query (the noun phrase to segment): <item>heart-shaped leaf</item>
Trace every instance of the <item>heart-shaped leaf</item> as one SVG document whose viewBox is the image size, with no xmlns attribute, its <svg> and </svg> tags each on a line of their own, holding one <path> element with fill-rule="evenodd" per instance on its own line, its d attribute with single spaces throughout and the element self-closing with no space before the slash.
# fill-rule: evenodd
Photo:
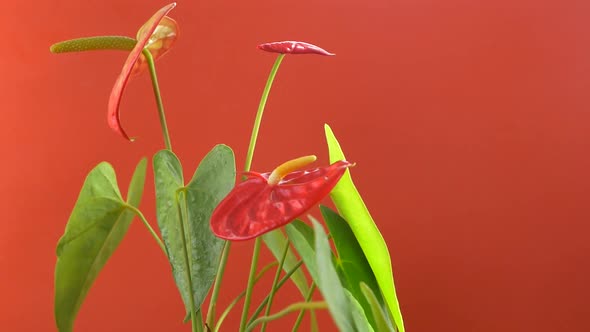
<svg viewBox="0 0 590 332">
<path fill-rule="evenodd" d="M 75 319 L 83 301 L 94 281 L 125 235 L 135 214 L 126 207 L 130 206 L 137 207 L 140 203 L 143 191 L 147 163 L 147 159 L 142 159 L 137 166 L 129 187 L 127 203 L 123 200 L 118 187 L 114 170 L 111 165 L 105 162 L 99 164 L 88 174 L 75 206 L 68 221 L 65 232 L 58 244 L 55 274 L 55 317 L 59 332 L 67 332 L 72 331 Z"/>
<path fill-rule="evenodd" d="M 181 164 L 175 155 L 168 150 L 159 151 L 153 159 L 155 176 L 158 223 L 168 254 L 174 278 L 186 308 L 187 312 L 198 311 L 214 280 L 221 252 L 223 241 L 213 235 L 209 227 L 209 220 L 213 210 L 235 184 L 235 165 L 233 151 L 225 145 L 217 145 L 201 162 L 190 183 L 185 188 Z"/>
</svg>

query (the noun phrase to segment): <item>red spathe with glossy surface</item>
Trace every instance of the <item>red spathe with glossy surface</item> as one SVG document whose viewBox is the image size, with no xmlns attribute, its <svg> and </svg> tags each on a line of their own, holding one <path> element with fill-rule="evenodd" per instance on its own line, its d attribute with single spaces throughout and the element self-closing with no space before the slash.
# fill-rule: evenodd
<svg viewBox="0 0 590 332">
<path fill-rule="evenodd" d="M 327 167 L 310 170 L 293 172 L 287 175 L 277 185 L 269 185 L 268 180 L 271 173 L 246 172 L 247 180 L 237 185 L 215 210 L 211 219 L 211 229 L 218 237 L 230 240 L 248 240 L 287 224 L 321 201 L 332 189 L 344 173 L 352 164 L 346 161 L 338 161 Z"/>
<path fill-rule="evenodd" d="M 327 51 L 322 48 L 312 44 L 304 42 L 298 41 L 283 41 L 279 42 L 273 42 L 261 44 L 257 46 L 258 49 L 270 52 L 285 54 L 315 54 L 329 56 L 336 55 Z"/>
</svg>

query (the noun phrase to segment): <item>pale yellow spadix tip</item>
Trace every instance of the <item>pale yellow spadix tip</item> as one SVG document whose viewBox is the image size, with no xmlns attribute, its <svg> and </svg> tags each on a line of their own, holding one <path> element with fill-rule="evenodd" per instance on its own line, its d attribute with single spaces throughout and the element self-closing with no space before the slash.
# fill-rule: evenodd
<svg viewBox="0 0 590 332">
<path fill-rule="evenodd" d="M 278 184 L 283 177 L 292 172 L 299 170 L 308 165 L 316 161 L 317 157 L 314 155 L 307 155 L 309 156 L 300 157 L 286 162 L 274 169 L 268 179 L 268 184 L 273 185 Z"/>
</svg>

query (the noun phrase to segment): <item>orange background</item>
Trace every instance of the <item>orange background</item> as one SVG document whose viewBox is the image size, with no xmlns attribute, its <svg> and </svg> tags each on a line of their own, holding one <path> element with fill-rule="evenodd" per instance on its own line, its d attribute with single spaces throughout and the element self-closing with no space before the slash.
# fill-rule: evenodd
<svg viewBox="0 0 590 332">
<path fill-rule="evenodd" d="M 407 0 L 327 1 L 192 1 L 181 1 L 171 14 L 183 29 L 175 49 L 157 64 L 174 148 L 189 176 L 205 153 L 216 143 L 226 143 L 235 149 L 238 165 L 242 165 L 257 104 L 274 56 L 256 50 L 257 43 L 289 39 L 309 41 L 336 53 L 337 57 L 291 56 L 284 61 L 269 101 L 253 168 L 264 172 L 287 159 L 314 152 L 324 164 L 328 162 L 322 124 L 330 123 L 351 160 L 359 163 L 352 173 L 390 248 L 401 306 L 408 331 L 590 331 L 589 203 L 590 185 L 590 3 L 586 1 L 460 1 Z M 163 147 L 154 102 L 147 74 L 131 82 L 122 102 L 122 121 L 129 134 L 140 138 L 129 144 L 106 127 L 106 109 L 108 94 L 126 56 L 123 52 L 52 55 L 48 50 L 50 43 L 79 36 L 118 34 L 131 36 L 165 1 L 63 1 L 12 1 L 4 3 L 1 20 L 0 91 L 2 98 L 2 158 L 0 176 L 0 331 L 54 331 L 52 312 L 55 247 L 88 170 L 104 159 L 115 165 L 121 187 L 125 191 L 133 168 L 141 156 L 150 156 Z M 190 331 L 190 326 L 180 324 L 184 311 L 165 258 L 141 225 L 134 222 L 126 238 L 96 282 L 80 312 L 76 331 Z M 222 290 L 221 307 L 244 288 L 253 242 L 235 244 Z M 152 174 L 141 206 L 150 221 L 155 224 Z M 281 293 L 276 309 L 298 299 L 292 286 Z M 270 327 L 275 332 L 292 325 L 292 317 Z M 322 317 L 323 330 L 335 330 L 328 316 Z M 226 331 L 235 330 L 238 310 L 228 323 Z M 256 290 L 259 296 L 268 290 L 268 282 Z"/>
</svg>

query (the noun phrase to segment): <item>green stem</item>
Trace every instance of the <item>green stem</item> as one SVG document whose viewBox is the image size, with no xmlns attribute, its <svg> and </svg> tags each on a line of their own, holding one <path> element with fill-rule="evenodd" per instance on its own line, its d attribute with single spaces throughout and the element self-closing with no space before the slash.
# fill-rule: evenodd
<svg viewBox="0 0 590 332">
<path fill-rule="evenodd" d="M 282 61 L 285 55 L 281 53 L 276 59 L 274 64 L 268 77 L 266 85 L 263 91 L 256 116 L 254 125 L 251 136 L 249 147 L 246 158 L 245 166 L 244 168 L 246 172 L 250 170 L 251 165 L 254 152 L 258 135 L 261 122 L 265 107 L 274 79 Z"/>
<path fill-rule="evenodd" d="M 290 243 L 288 239 L 285 243 L 285 247 L 280 260 L 271 288 L 269 295 L 269 299 L 267 305 L 265 313 L 266 316 L 270 315 L 270 311 L 275 294 L 277 285 L 283 266 L 285 260 L 289 249 Z M 266 322 L 263 322 L 260 331 L 263 332 L 266 330 Z"/>
<path fill-rule="evenodd" d="M 300 313 L 297 318 L 292 329 L 292 332 L 293 332 L 297 331 L 303 319 L 305 312 L 305 310 L 301 310 Z M 305 299 L 306 302 L 310 302 L 316 287 L 314 282 L 313 281 L 308 292 Z"/>
<path fill-rule="evenodd" d="M 237 303 L 240 300 L 245 296 L 246 292 L 246 290 L 244 290 L 235 298 L 232 301 L 220 316 L 220 317 L 214 329 L 212 330 L 215 332 L 219 331 L 220 328 L 223 322 L 227 316 L 233 308 Z M 277 262 L 273 262 L 268 264 L 263 268 L 261 270 L 257 275 L 255 279 L 255 284 L 259 281 L 266 272 L 274 266 L 278 264 Z M 212 325 L 207 325 L 210 326 Z"/>
<path fill-rule="evenodd" d="M 190 262 L 187 244 L 186 235 L 184 224 L 183 212 L 180 203 L 180 195 L 184 192 L 184 188 L 177 190 L 176 197 L 176 203 L 178 211 L 180 224 L 180 228 L 182 240 L 183 250 L 186 267 L 186 276 L 188 281 L 189 293 L 190 315 L 191 315 L 192 331 L 197 332 L 199 331 L 199 324 L 198 324 L 193 295 L 194 294 L 192 280 L 191 275 Z"/>
<path fill-rule="evenodd" d="M 222 251 L 219 266 L 218 264 L 218 269 L 214 283 L 212 294 L 210 299 L 206 321 L 207 325 L 211 328 L 215 323 L 215 318 L 216 304 L 220 289 L 221 284 L 223 277 L 229 254 L 229 251 L 231 243 L 230 241 L 225 241 Z"/>
<path fill-rule="evenodd" d="M 294 267 L 285 274 L 278 284 L 276 288 L 279 289 L 287 282 L 288 282 L 290 278 L 298 269 L 303 263 L 302 259 L 294 265 Z M 267 303 L 269 299 L 269 298 L 268 294 L 262 302 L 261 302 L 259 306 L 254 312 L 248 323 L 248 325 L 252 323 L 258 316 L 262 311 Z"/>
<path fill-rule="evenodd" d="M 167 150 L 172 151 L 168 129 L 166 121 L 165 113 L 160 91 L 156 72 L 154 60 L 150 52 L 144 49 L 143 54 L 148 64 L 154 93 L 156 100 L 161 127 L 165 145 Z"/>
<path fill-rule="evenodd" d="M 295 303 L 290 305 L 284 309 L 272 315 L 263 316 L 257 319 L 251 323 L 246 331 L 247 332 L 251 331 L 255 326 L 261 323 L 267 322 L 281 318 L 293 312 L 301 310 L 327 309 L 327 303 L 323 301 L 319 301 L 317 302 L 301 302 Z"/>
<path fill-rule="evenodd" d="M 279 67 L 284 57 L 284 54 L 280 54 L 277 58 L 271 70 L 259 104 L 247 154 L 244 170 L 249 171 L 251 166 L 256 143 L 264 109 L 268 98 L 271 87 Z M 207 324 L 212 327 L 214 320 L 216 303 L 222 279 L 224 273 L 231 245 L 230 241 L 226 241 L 223 248 L 222 255 L 218 268 L 213 291 L 209 306 L 209 311 L 207 317 Z M 247 292 L 247 297 L 245 304 L 243 315 L 247 313 L 246 302 L 249 306 L 251 294 Z M 259 254 L 260 241 L 257 237 L 255 245 L 258 244 L 258 248 L 252 256 L 257 258 Z M 250 278 L 247 284 L 252 284 Z M 250 271 L 250 277 L 253 273 L 253 270 Z M 251 264 L 255 268 L 256 264 Z M 164 120 L 164 127 L 165 125 L 165 118 Z"/>
<path fill-rule="evenodd" d="M 166 256 L 167 257 L 168 256 L 164 244 L 147 220 L 140 210 L 135 207 L 131 205 L 125 205 L 125 207 L 135 213 L 136 215 L 142 222 L 146 227 L 152 236 L 156 241 Z"/>
<path fill-rule="evenodd" d="M 257 265 L 260 251 L 261 243 L 261 238 L 259 237 L 255 239 L 254 249 L 248 281 L 247 285 L 246 292 L 242 314 L 240 323 L 240 327 L 239 331 L 244 332 L 246 327 L 247 320 L 251 299 Z"/>
<path fill-rule="evenodd" d="M 251 166 L 254 152 L 265 106 L 276 74 L 284 57 L 284 54 L 280 54 L 277 58 L 272 68 L 263 91 L 257 112 L 252 132 L 249 146 L 246 158 L 244 170 L 249 171 Z M 245 328 L 251 299 L 251 294 L 254 275 L 261 247 L 261 238 L 257 236 L 255 242 L 251 267 L 248 281 L 248 285 L 241 318 L 240 331 L 243 332 Z"/>
</svg>

